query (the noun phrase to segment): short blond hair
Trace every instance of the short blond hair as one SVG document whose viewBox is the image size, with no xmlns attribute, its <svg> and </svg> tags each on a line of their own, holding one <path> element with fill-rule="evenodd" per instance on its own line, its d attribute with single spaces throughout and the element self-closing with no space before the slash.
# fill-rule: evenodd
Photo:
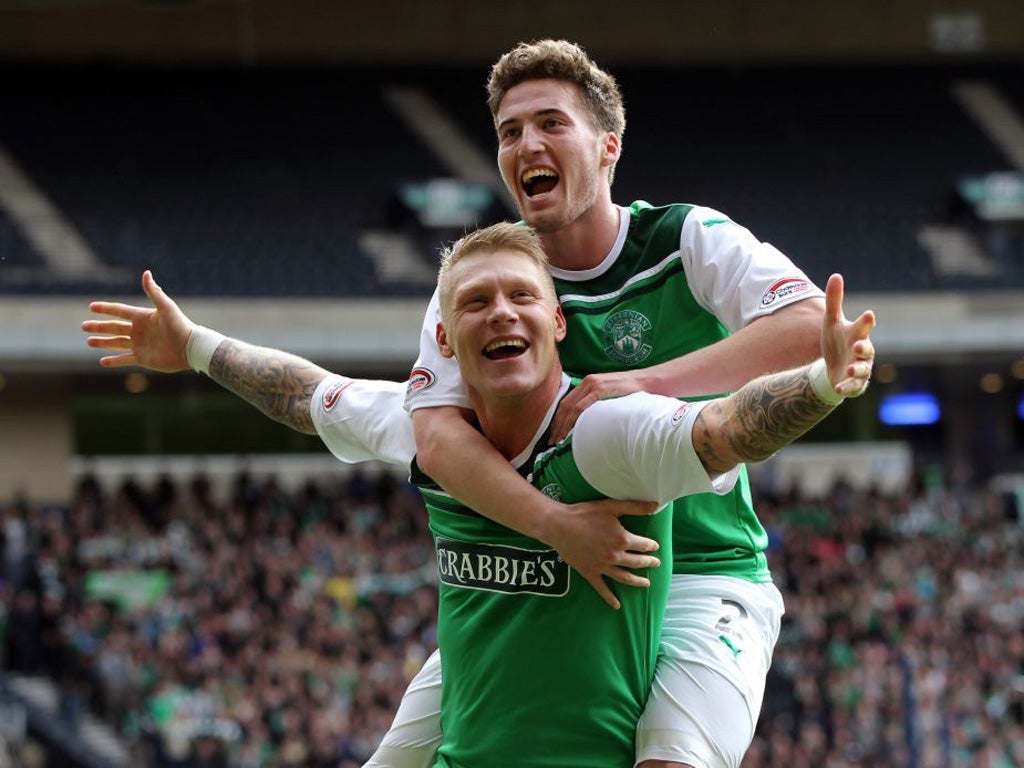
<svg viewBox="0 0 1024 768">
<path fill-rule="evenodd" d="M 468 256 L 483 252 L 514 251 L 526 256 L 533 262 L 542 278 L 543 287 L 549 298 L 557 303 L 557 294 L 548 269 L 549 262 L 536 234 L 531 228 L 521 223 L 500 222 L 496 224 L 468 233 L 442 252 L 438 276 L 438 297 L 443 319 L 448 319 L 454 287 L 451 273 L 455 265 Z"/>
</svg>

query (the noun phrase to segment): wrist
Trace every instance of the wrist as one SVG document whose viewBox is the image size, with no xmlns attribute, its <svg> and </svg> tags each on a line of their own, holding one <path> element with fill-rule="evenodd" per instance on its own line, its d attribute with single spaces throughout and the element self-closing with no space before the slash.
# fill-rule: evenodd
<svg viewBox="0 0 1024 768">
<path fill-rule="evenodd" d="M 561 524 L 564 518 L 562 511 L 563 505 L 550 497 L 545 497 L 547 503 L 536 508 L 536 512 L 528 524 L 532 530 L 523 532 L 554 549 L 559 549 Z"/>
<path fill-rule="evenodd" d="M 823 358 L 818 358 L 810 367 L 809 376 L 811 389 L 820 400 L 827 405 L 834 406 L 842 402 L 845 398 L 836 392 L 829 376 L 828 368 Z"/>
<path fill-rule="evenodd" d="M 644 369 L 639 369 L 630 372 L 636 391 L 662 395 L 672 397 L 674 391 L 678 386 L 678 381 L 664 365 L 657 365 Z"/>
<path fill-rule="evenodd" d="M 209 374 L 209 367 L 214 353 L 219 345 L 226 337 L 218 332 L 200 325 L 193 325 L 186 343 L 186 358 L 189 365 L 194 370 L 205 374 Z"/>
</svg>

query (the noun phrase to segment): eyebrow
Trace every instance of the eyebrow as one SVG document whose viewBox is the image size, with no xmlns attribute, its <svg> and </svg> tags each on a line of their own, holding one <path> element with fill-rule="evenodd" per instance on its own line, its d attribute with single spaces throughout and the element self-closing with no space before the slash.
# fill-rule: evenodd
<svg viewBox="0 0 1024 768">
<path fill-rule="evenodd" d="M 480 281 L 472 279 L 460 283 L 454 287 L 450 295 L 452 300 L 456 303 L 464 298 L 466 294 L 472 294 L 480 290 Z"/>
<path fill-rule="evenodd" d="M 529 116 L 533 118 L 546 116 L 554 114 L 561 115 L 567 114 L 561 109 L 553 107 L 539 110 Z M 507 118 L 498 124 L 497 129 L 499 131 L 505 126 L 510 123 L 522 122 L 517 118 Z"/>
</svg>

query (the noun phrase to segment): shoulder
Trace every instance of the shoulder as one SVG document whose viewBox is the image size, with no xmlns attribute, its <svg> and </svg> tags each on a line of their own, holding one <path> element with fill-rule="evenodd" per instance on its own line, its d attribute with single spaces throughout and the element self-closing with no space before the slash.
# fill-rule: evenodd
<svg viewBox="0 0 1024 768">
<path fill-rule="evenodd" d="M 638 392 L 626 396 L 598 401 L 586 409 L 580 416 L 575 430 L 577 443 L 586 443 L 596 439 L 607 439 L 616 434 L 626 437 L 633 435 L 651 426 L 654 422 L 666 420 L 670 423 L 677 414 L 681 418 L 691 404 L 674 398 L 643 392 Z"/>
<path fill-rule="evenodd" d="M 636 200 L 628 206 L 628 210 L 635 226 L 651 226 L 658 225 L 662 226 L 673 225 L 681 226 L 690 217 L 692 212 L 701 208 L 689 203 L 673 203 L 661 205 L 654 205 L 647 201 L 641 200 Z"/>
<path fill-rule="evenodd" d="M 629 206 L 633 232 L 644 238 L 668 236 L 683 246 L 694 247 L 707 240 L 726 241 L 750 236 L 748 230 L 735 222 L 730 216 L 715 208 L 691 203 L 678 203 L 656 206 L 638 199 Z"/>
</svg>

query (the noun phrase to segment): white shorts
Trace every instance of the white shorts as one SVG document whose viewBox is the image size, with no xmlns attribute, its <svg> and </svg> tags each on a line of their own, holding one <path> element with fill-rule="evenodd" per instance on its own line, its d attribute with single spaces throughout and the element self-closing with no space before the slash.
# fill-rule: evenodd
<svg viewBox="0 0 1024 768">
<path fill-rule="evenodd" d="M 701 768 L 737 768 L 752 740 L 764 694 L 766 679 L 784 611 L 782 596 L 773 584 L 757 584 L 727 576 L 673 575 L 665 614 L 654 684 L 637 730 L 637 764 L 645 760 L 677 761 Z"/>
<path fill-rule="evenodd" d="M 684 762 L 699 768 L 737 768 L 752 739 L 763 699 L 766 677 L 780 629 L 783 606 L 781 594 L 772 584 L 754 584 L 734 577 L 678 575 L 672 577 L 652 690 L 637 730 L 637 762 L 656 760 Z M 434 651 L 406 690 L 393 724 L 364 768 L 430 768 L 440 743 L 441 665 L 439 651 Z"/>
<path fill-rule="evenodd" d="M 410 683 L 404 694 L 392 725 L 383 738 L 379 747 L 362 768 L 429 768 L 433 765 L 436 752 L 442 743 L 440 719 L 441 713 L 441 660 L 439 651 L 435 650 L 428 658 L 421 669 Z"/>
</svg>

